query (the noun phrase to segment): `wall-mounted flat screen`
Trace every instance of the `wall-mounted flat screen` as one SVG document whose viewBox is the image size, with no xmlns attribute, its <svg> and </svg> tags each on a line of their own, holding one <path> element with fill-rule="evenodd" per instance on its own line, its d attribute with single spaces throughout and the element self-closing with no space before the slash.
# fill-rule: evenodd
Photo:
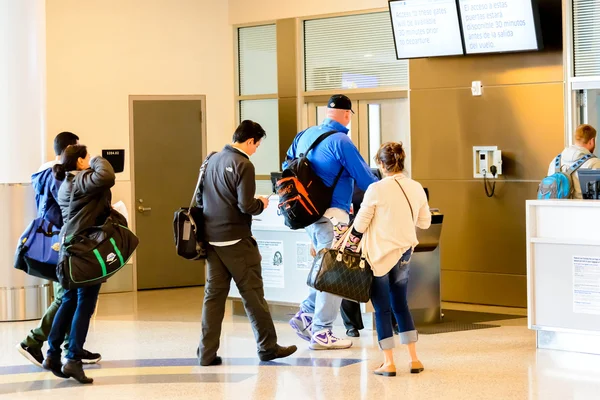
<svg viewBox="0 0 600 400">
<path fill-rule="evenodd" d="M 543 46 L 541 35 L 538 4 L 536 0 L 458 0 L 466 54 L 535 51 L 541 50 Z"/>
<path fill-rule="evenodd" d="M 398 59 L 422 58 L 429 57 L 463 55 L 464 53 L 456 1 L 452 0 L 393 0 L 389 3 L 397 55 Z"/>
</svg>

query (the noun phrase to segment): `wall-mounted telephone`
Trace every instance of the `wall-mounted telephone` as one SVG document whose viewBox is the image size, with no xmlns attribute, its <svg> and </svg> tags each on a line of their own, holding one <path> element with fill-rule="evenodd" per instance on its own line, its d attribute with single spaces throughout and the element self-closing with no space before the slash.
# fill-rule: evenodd
<svg viewBox="0 0 600 400">
<path fill-rule="evenodd" d="M 496 178 L 502 174 L 502 154 L 501 150 L 498 150 L 497 146 L 475 146 L 473 149 L 473 172 L 475 178 Z"/>
</svg>

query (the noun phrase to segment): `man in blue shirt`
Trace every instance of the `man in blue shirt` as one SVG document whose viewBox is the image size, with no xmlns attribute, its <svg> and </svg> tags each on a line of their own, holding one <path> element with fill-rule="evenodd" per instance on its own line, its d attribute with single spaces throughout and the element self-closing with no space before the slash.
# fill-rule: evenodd
<svg viewBox="0 0 600 400">
<path fill-rule="evenodd" d="M 297 135 L 287 153 L 287 160 L 282 164 L 285 170 L 289 161 L 305 153 L 311 145 L 319 136 L 332 131 L 338 132 L 327 138 L 307 155 L 314 171 L 327 186 L 332 186 L 339 171 L 343 168 L 342 174 L 334 190 L 331 206 L 320 220 L 305 229 L 308 234 L 317 252 L 324 248 L 331 248 L 334 238 L 334 226 L 340 223 L 348 224 L 352 197 L 355 181 L 360 189 L 365 190 L 377 180 L 349 137 L 347 128 L 352 118 L 352 102 L 347 96 L 335 95 L 329 100 L 326 118 L 321 125 L 312 127 Z M 342 299 L 337 296 L 310 288 L 309 296 L 301 305 L 300 311 L 290 320 L 290 324 L 300 338 L 310 342 L 310 348 L 314 350 L 345 349 L 352 346 L 352 341 L 339 339 L 332 332 L 333 323 L 337 317 Z"/>
</svg>

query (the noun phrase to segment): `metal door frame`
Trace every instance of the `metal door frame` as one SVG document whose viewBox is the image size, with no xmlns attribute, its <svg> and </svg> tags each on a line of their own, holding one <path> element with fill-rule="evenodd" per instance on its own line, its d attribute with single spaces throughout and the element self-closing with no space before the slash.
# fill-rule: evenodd
<svg viewBox="0 0 600 400">
<path fill-rule="evenodd" d="M 202 158 L 204 159 L 207 153 L 206 104 L 206 95 L 129 95 L 129 135 L 130 139 L 129 144 L 130 170 L 131 198 L 132 210 L 130 210 L 130 222 L 134 232 L 137 232 L 136 190 L 135 179 L 135 152 L 134 112 L 133 105 L 135 101 L 156 101 L 165 100 L 188 101 L 201 101 L 201 126 Z M 133 291 L 138 292 L 137 267 L 137 251 L 133 257 Z"/>
</svg>

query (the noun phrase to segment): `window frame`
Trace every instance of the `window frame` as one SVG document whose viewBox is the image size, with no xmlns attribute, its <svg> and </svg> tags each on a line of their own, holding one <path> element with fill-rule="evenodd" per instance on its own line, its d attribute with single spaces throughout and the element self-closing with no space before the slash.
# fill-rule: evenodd
<svg viewBox="0 0 600 400">
<path fill-rule="evenodd" d="M 234 102 L 234 114 L 236 127 L 241 121 L 242 101 L 265 100 L 278 100 L 278 92 L 253 95 L 241 95 L 241 72 L 240 63 L 241 59 L 240 48 L 240 30 L 246 28 L 260 27 L 272 25 L 277 26 L 276 21 L 265 21 L 265 22 L 234 25 L 233 28 L 234 32 L 233 36 L 234 42 L 234 81 L 235 85 Z M 270 175 L 256 175 L 256 180 L 270 180 Z"/>
</svg>

